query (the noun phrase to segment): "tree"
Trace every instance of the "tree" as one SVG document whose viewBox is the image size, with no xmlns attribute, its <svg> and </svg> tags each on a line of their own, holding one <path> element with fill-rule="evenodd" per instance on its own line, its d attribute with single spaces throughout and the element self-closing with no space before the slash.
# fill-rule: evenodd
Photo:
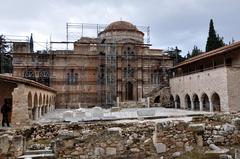
<svg viewBox="0 0 240 159">
<path fill-rule="evenodd" d="M 31 53 L 34 52 L 34 46 L 32 33 L 31 32 L 30 43 L 30 51 Z"/>
<path fill-rule="evenodd" d="M 5 37 L 4 35 L 0 35 L 0 53 L 3 54 L 7 52 L 8 46 L 6 42 Z"/>
<path fill-rule="evenodd" d="M 12 71 L 12 58 L 10 54 L 9 53 L 9 46 L 6 41 L 5 38 L 5 36 L 4 35 L 0 35 L 0 57 L 1 55 L 0 60 L 0 73 L 11 73 Z"/>
<path fill-rule="evenodd" d="M 172 48 L 167 51 L 166 51 L 170 56 L 173 60 L 173 64 L 175 65 L 185 60 L 185 58 L 180 55 L 181 51 L 181 49 L 180 51 L 176 45 L 175 49 L 173 48 Z"/>
<path fill-rule="evenodd" d="M 216 32 L 214 28 L 213 20 L 211 18 L 209 28 L 209 32 L 207 41 L 206 46 L 206 52 L 219 48 L 225 45 L 223 39 L 223 37 L 220 37 Z"/>
<path fill-rule="evenodd" d="M 187 56 L 186 54 L 185 59 L 187 59 L 198 55 L 202 53 L 202 49 L 201 51 L 195 44 L 192 51 L 193 52 L 189 52 L 188 50 Z"/>
<path fill-rule="evenodd" d="M 191 56 L 192 57 L 199 55 L 199 54 L 203 52 L 195 45 L 194 46 L 194 47 L 192 51 Z"/>
</svg>

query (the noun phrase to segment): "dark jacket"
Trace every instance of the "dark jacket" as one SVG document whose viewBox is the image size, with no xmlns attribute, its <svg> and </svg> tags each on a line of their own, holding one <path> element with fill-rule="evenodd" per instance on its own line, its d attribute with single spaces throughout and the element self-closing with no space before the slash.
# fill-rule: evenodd
<svg viewBox="0 0 240 159">
<path fill-rule="evenodd" d="M 4 104 L 1 109 L 1 113 L 4 115 L 7 115 L 10 111 L 10 107 L 6 104 Z"/>
</svg>

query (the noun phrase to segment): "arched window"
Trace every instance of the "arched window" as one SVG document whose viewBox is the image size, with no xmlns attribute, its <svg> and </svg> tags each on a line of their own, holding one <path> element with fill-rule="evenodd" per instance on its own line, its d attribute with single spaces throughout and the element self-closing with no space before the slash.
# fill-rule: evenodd
<svg viewBox="0 0 240 159">
<path fill-rule="evenodd" d="M 160 84 L 161 80 L 160 77 L 161 79 L 160 75 L 160 71 L 158 70 L 154 70 L 151 74 L 151 83 L 154 84 Z"/>
<path fill-rule="evenodd" d="M 70 85 L 74 85 L 78 83 L 78 73 L 74 73 L 74 69 L 71 69 L 69 74 L 68 72 L 67 75 L 67 84 Z"/>
<path fill-rule="evenodd" d="M 124 77 L 134 77 L 134 68 L 131 67 L 131 65 L 128 65 L 128 66 L 124 68 Z"/>
<path fill-rule="evenodd" d="M 47 70 L 40 70 L 39 75 L 38 82 L 43 84 L 49 86 L 50 82 L 50 80 L 49 71 Z"/>
<path fill-rule="evenodd" d="M 32 80 L 36 81 L 34 80 L 36 80 L 34 71 L 31 69 L 27 69 L 24 73 L 24 78 Z"/>
<path fill-rule="evenodd" d="M 125 56 L 122 56 L 126 59 L 132 59 L 134 57 L 135 53 L 134 47 L 132 46 L 128 46 L 124 48 L 123 55 Z"/>
</svg>

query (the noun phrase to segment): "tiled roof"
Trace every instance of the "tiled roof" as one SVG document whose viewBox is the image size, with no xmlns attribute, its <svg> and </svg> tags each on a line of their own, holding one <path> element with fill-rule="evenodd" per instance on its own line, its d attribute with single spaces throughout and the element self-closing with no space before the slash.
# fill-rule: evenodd
<svg viewBox="0 0 240 159">
<path fill-rule="evenodd" d="M 196 62 L 203 59 L 218 55 L 228 53 L 228 52 L 238 48 L 240 48 L 240 41 L 238 42 L 236 42 L 232 44 L 228 45 L 225 46 L 211 51 L 207 52 L 201 54 L 188 59 L 180 63 L 173 67 L 176 68 L 177 68 L 191 63 Z"/>
<path fill-rule="evenodd" d="M 33 87 L 42 88 L 40 89 L 45 89 L 52 92 L 57 92 L 56 90 L 50 87 L 49 87 L 37 82 L 23 78 L 19 77 L 16 77 L 9 75 L 0 74 L 0 80 L 8 82 L 17 83 L 22 83 L 33 86 Z"/>
<path fill-rule="evenodd" d="M 105 32 L 118 31 L 129 31 L 138 32 L 142 34 L 144 33 L 140 31 L 139 31 L 136 26 L 129 22 L 125 21 L 117 21 L 115 22 L 114 22 L 108 25 L 103 32 L 100 33 L 100 34 Z"/>
</svg>

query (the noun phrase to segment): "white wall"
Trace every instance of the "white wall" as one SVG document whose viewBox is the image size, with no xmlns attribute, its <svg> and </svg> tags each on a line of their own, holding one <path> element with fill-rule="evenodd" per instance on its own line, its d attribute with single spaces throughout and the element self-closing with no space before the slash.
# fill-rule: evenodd
<svg viewBox="0 0 240 159">
<path fill-rule="evenodd" d="M 211 100 L 211 95 L 215 92 L 220 96 L 220 100 L 221 110 L 224 111 L 229 111 L 228 102 L 228 98 L 227 77 L 227 68 L 225 67 L 220 67 L 222 68 L 217 68 L 210 70 L 193 74 L 188 75 L 179 77 L 175 77 L 171 79 L 170 80 L 170 87 L 171 93 L 174 97 L 175 100 L 177 94 L 178 95 L 179 95 L 181 104 L 181 108 L 183 108 L 187 107 L 185 103 L 185 95 L 188 93 L 192 101 L 192 96 L 196 93 L 198 96 L 199 100 L 200 100 L 203 93 L 207 93 L 209 100 Z"/>
</svg>

